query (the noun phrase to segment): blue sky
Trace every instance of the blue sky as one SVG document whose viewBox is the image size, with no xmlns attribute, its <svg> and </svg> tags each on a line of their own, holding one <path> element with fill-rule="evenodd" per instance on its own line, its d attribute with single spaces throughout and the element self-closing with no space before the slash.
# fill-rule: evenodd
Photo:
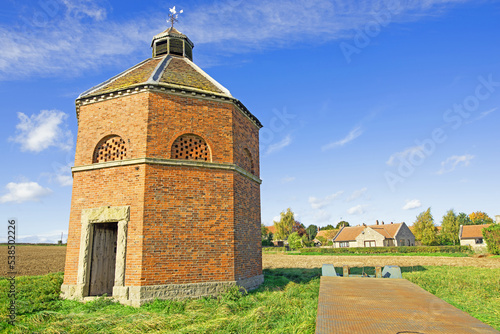
<svg viewBox="0 0 500 334">
<path fill-rule="evenodd" d="M 302 223 L 323 226 L 345 220 L 354 225 L 377 220 L 412 223 L 418 213 L 430 207 L 438 225 L 448 209 L 469 213 L 480 210 L 492 216 L 499 215 L 500 180 L 498 176 L 500 137 L 500 1 L 431 0 L 336 1 L 312 0 L 306 4 L 296 1 L 251 1 L 233 0 L 210 2 L 182 1 L 174 3 L 153 0 L 143 3 L 135 1 L 61 0 L 22 1 L 3 0 L 0 16 L 0 147 L 3 157 L 0 167 L 0 216 L 6 226 L 8 217 L 19 219 L 18 238 L 22 241 L 54 241 L 67 232 L 71 197 L 71 173 L 77 129 L 74 101 L 80 93 L 151 56 L 150 43 L 153 35 L 165 29 L 168 9 L 173 6 L 184 10 L 177 27 L 195 43 L 194 61 L 245 104 L 264 124 L 261 134 L 262 222 L 269 226 L 282 210 L 290 206 Z M 5 240 L 7 227 L 0 229 L 0 239 Z"/>
</svg>

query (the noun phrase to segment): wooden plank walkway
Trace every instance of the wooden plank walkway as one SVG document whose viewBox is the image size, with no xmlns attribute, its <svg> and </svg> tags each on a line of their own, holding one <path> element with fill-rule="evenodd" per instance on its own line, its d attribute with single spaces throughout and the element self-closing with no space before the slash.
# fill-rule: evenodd
<svg viewBox="0 0 500 334">
<path fill-rule="evenodd" d="M 450 333 L 454 334 L 469 333 L 500 333 L 500 332 L 447 303 L 416 285 L 404 279 L 369 278 L 355 277 L 346 278 L 321 276 L 316 327 L 316 334 L 333 333 L 337 334 L 414 333 Z"/>
</svg>

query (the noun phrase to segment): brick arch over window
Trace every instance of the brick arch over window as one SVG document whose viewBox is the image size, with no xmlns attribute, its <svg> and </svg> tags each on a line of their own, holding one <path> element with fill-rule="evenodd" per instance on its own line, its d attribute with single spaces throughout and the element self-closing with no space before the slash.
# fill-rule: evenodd
<svg viewBox="0 0 500 334">
<path fill-rule="evenodd" d="M 127 155 L 127 149 L 125 141 L 119 136 L 115 135 L 111 135 L 104 138 L 99 142 L 94 151 L 93 159 L 93 163 L 98 163 L 111 161 L 122 160 L 126 159 Z"/>
<path fill-rule="evenodd" d="M 171 152 L 171 158 L 174 159 L 192 160 L 211 161 L 211 155 L 209 147 L 205 140 L 201 137 L 197 135 L 193 134 L 183 134 L 176 139 L 172 145 Z"/>
<path fill-rule="evenodd" d="M 247 148 L 244 149 L 245 155 L 243 165 L 242 167 L 253 174 L 255 174 L 254 162 L 252 156 L 250 152 Z"/>
</svg>

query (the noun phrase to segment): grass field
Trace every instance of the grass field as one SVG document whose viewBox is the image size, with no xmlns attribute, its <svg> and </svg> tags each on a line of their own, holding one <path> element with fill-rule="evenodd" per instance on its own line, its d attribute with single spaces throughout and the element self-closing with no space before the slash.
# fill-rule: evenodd
<svg viewBox="0 0 500 334">
<path fill-rule="evenodd" d="M 229 291 L 218 299 L 210 298 L 182 301 L 157 301 L 139 308 L 126 307 L 103 298 L 84 304 L 77 302 L 58 299 L 63 273 L 17 278 L 18 306 L 18 322 L 15 326 L 7 325 L 7 279 L 0 279 L 0 331 L 10 333 L 216 333 L 314 333 L 319 287 L 320 269 L 268 269 L 264 270 L 265 282 L 259 289 L 244 295 L 236 290 Z M 433 266 L 403 267 L 403 277 L 486 323 L 500 330 L 500 269 L 465 267 Z M 361 272 L 362 268 L 356 268 L 351 271 L 355 274 Z M 371 273 L 373 268 L 364 267 L 365 272 Z"/>
</svg>

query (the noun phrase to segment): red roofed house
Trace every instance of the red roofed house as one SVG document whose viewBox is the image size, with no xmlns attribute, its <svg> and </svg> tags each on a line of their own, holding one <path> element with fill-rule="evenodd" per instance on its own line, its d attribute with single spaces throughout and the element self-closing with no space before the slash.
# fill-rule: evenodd
<svg viewBox="0 0 500 334">
<path fill-rule="evenodd" d="M 415 246 L 415 237 L 411 231 L 405 223 L 392 224 L 377 223 L 378 224 L 368 226 L 364 224 L 360 226 L 346 227 L 342 228 L 333 240 L 333 248 L 350 247 L 377 247 L 400 246 Z"/>
<path fill-rule="evenodd" d="M 482 225 L 461 225 L 460 228 L 459 233 L 460 245 L 469 245 L 475 249 L 486 248 L 486 243 L 483 239 L 482 229 L 489 227 L 492 224 L 484 224 Z"/>
<path fill-rule="evenodd" d="M 328 243 L 328 241 L 332 241 L 335 237 L 339 231 L 338 229 L 335 229 L 331 230 L 320 230 L 317 234 L 314 240 L 315 244 L 323 245 L 320 239 L 318 239 L 318 237 L 322 237 L 326 239 Z M 322 246 L 326 246 L 327 242 L 325 245 Z"/>
</svg>

